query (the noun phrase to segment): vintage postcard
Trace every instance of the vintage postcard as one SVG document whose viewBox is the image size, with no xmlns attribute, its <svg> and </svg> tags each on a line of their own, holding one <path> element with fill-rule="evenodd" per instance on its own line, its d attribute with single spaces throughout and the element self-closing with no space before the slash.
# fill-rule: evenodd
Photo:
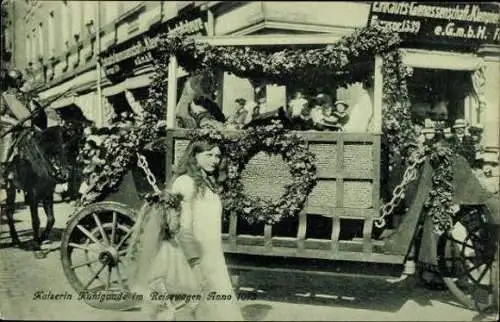
<svg viewBox="0 0 500 322">
<path fill-rule="evenodd" d="M 498 271 L 500 115 L 500 3 L 492 2 L 248 1 L 86 1 L 4 0 L 1 5 L 0 206 L 0 318 L 30 320 L 375 321 L 498 321 L 499 295 Z"/>
</svg>

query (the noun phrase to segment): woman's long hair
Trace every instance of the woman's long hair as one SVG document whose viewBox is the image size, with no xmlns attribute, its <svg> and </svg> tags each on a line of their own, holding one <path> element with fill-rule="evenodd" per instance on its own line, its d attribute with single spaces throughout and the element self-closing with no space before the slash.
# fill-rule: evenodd
<svg viewBox="0 0 500 322">
<path fill-rule="evenodd" d="M 184 175 L 190 176 L 195 181 L 195 195 L 202 194 L 204 193 L 207 187 L 217 192 L 220 192 L 221 186 L 227 177 L 226 160 L 224 156 L 224 147 L 219 143 L 206 140 L 200 140 L 196 141 L 192 141 L 189 143 L 174 172 L 175 174 L 174 179 Z M 214 147 L 219 147 L 221 154 L 221 160 L 216 170 L 211 175 L 214 180 L 210 182 L 197 163 L 196 155 L 200 153 L 212 150 Z"/>
</svg>

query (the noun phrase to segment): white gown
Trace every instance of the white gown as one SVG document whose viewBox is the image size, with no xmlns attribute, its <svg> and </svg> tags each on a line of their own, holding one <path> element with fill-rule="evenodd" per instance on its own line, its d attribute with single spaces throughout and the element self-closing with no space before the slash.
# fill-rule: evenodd
<svg viewBox="0 0 500 322">
<path fill-rule="evenodd" d="M 200 265 L 201 271 L 207 283 L 207 288 L 203 297 L 202 301 L 196 309 L 196 319 L 203 320 L 230 320 L 234 321 L 243 319 L 232 285 L 226 264 L 222 248 L 221 237 L 222 203 L 218 195 L 207 187 L 204 192 L 193 198 L 191 203 L 193 226 L 193 233 L 200 246 Z M 174 182 L 172 190 L 191 197 L 194 193 L 194 181 L 188 175 L 183 175 Z M 214 293 L 219 296 L 213 297 L 209 295 Z"/>
</svg>

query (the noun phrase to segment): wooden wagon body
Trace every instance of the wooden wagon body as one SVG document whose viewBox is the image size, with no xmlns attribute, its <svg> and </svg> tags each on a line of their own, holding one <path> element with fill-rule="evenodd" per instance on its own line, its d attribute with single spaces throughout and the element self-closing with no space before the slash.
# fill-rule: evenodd
<svg viewBox="0 0 500 322">
<path fill-rule="evenodd" d="M 253 229 L 245 229 L 245 222 L 235 213 L 229 214 L 229 219 L 223 231 L 224 250 L 229 253 L 278 256 L 387 263 L 403 263 L 405 256 L 384 254 L 383 243 L 372 238 L 374 219 L 379 216 L 380 190 L 380 136 L 367 133 L 334 133 L 310 131 L 311 132 L 296 132 L 303 140 L 308 149 L 315 154 L 318 182 L 308 198 L 306 205 L 295 220 L 284 223 L 290 230 L 279 233 L 280 223 L 273 226 L 264 223 Z M 279 198 L 282 192 L 282 188 L 287 182 L 287 169 L 279 154 L 274 158 L 261 153 L 255 156 L 244 171 L 243 176 L 246 191 L 251 194 L 273 200 Z M 167 135 L 167 160 L 167 183 L 172 179 L 172 170 L 187 145 L 186 130 L 170 130 Z M 355 222 L 362 228 L 353 234 L 353 239 L 341 241 L 341 231 L 346 222 Z M 313 216 L 325 217 L 329 227 L 315 227 L 310 224 Z M 313 236 L 319 228 L 328 234 L 328 238 L 314 238 Z"/>
</svg>

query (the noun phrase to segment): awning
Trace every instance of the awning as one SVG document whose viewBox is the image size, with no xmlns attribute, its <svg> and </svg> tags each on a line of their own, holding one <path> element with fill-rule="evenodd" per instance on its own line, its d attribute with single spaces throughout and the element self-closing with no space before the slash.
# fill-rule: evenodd
<svg viewBox="0 0 500 322">
<path fill-rule="evenodd" d="M 11 112 L 13 113 L 16 118 L 20 120 L 26 118 L 31 115 L 31 113 L 28 107 L 23 104 L 18 100 L 14 94 L 4 92 L 3 94 L 2 92 L 2 98 L 8 107 Z"/>
<path fill-rule="evenodd" d="M 102 95 L 106 97 L 114 96 L 123 92 L 127 90 L 132 90 L 134 89 L 146 87 L 150 85 L 153 79 L 155 72 L 151 72 L 144 74 L 129 78 L 115 85 L 107 87 L 102 90 Z M 178 78 L 180 78 L 189 75 L 181 66 L 177 70 L 177 74 Z"/>
<path fill-rule="evenodd" d="M 39 93 L 38 94 L 41 100 L 48 100 L 54 97 L 63 93 L 67 93 L 74 92 L 78 90 L 82 90 L 82 87 L 86 87 L 91 88 L 96 83 L 97 75 L 96 70 L 91 70 L 76 77 L 71 79 L 51 88 Z"/>
<path fill-rule="evenodd" d="M 50 106 L 50 108 L 55 109 L 57 109 L 65 107 L 72 105 L 76 105 L 75 101 L 77 97 L 73 96 L 69 96 L 71 97 L 64 97 L 57 100 L 53 102 Z"/>
<path fill-rule="evenodd" d="M 128 90 L 139 88 L 146 87 L 150 85 L 154 74 L 152 73 L 145 74 L 127 79 L 117 84 L 103 89 L 102 94 L 103 96 L 108 97 L 116 95 Z"/>
</svg>

